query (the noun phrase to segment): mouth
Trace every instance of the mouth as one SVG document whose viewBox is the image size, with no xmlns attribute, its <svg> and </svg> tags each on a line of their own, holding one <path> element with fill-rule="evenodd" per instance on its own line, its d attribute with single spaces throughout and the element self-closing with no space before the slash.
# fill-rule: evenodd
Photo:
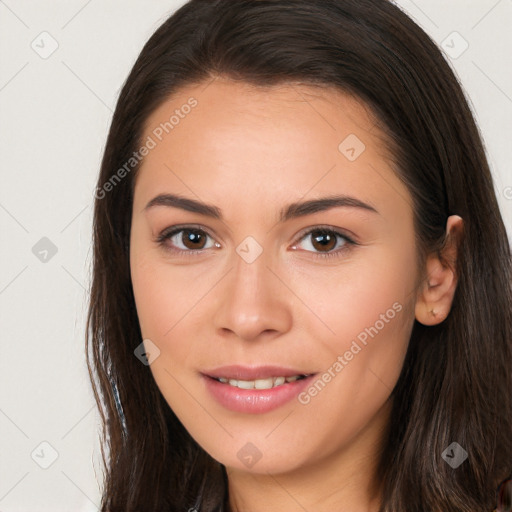
<svg viewBox="0 0 512 512">
<path fill-rule="evenodd" d="M 201 372 L 206 390 L 215 401 L 224 408 L 240 413 L 259 414 L 269 412 L 284 405 L 289 402 L 311 383 L 313 377 L 317 373 L 304 372 L 295 368 L 287 368 L 274 365 L 256 366 L 248 366 L 232 365 L 212 369 Z"/>
<path fill-rule="evenodd" d="M 251 390 L 252 389 L 263 390 L 270 389 L 284 385 L 284 384 L 293 382 L 307 378 L 310 375 L 304 374 L 300 374 L 287 377 L 283 376 L 271 377 L 260 379 L 251 380 L 231 379 L 227 377 L 210 377 L 221 383 L 241 389 Z"/>
</svg>

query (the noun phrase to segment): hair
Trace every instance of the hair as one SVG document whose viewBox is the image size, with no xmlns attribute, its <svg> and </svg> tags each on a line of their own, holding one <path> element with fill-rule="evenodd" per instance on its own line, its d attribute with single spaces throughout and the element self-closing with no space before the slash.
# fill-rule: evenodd
<svg viewBox="0 0 512 512">
<path fill-rule="evenodd" d="M 494 508 L 498 483 L 511 475 L 512 455 L 512 325 L 511 252 L 480 133 L 457 77 L 432 39 L 399 8 L 388 0 L 190 0 L 169 17 L 147 41 L 124 84 L 115 109 L 101 165 L 97 187 L 103 187 L 140 146 L 148 116 L 182 87 L 224 77 L 261 87 L 285 84 L 300 84 L 332 88 L 357 98 L 371 111 L 385 136 L 395 172 L 411 194 L 419 263 L 429 254 L 441 254 L 448 215 L 460 215 L 465 224 L 455 269 L 458 282 L 450 314 L 440 325 L 427 327 L 415 321 L 401 374 L 392 393 L 392 416 L 377 469 L 382 488 L 381 512 L 488 511 Z M 93 268 L 86 338 L 89 371 L 102 422 L 101 448 L 104 467 L 102 511 L 185 511 L 195 507 L 202 512 L 230 511 L 226 468 L 202 449 L 189 434 L 161 395 L 148 366 L 142 365 L 133 352 L 142 340 L 130 275 L 129 242 L 136 167 L 106 193 L 96 194 L 93 231 Z M 468 459 L 455 470 L 441 458 L 444 450 L 455 441 L 468 453 Z"/>
</svg>

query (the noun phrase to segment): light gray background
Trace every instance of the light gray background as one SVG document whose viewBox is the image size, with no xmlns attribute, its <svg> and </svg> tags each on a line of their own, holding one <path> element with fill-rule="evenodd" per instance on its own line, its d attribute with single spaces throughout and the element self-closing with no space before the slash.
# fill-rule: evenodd
<svg viewBox="0 0 512 512">
<path fill-rule="evenodd" d="M 95 511 L 100 500 L 99 471 L 98 417 L 90 388 L 84 360 L 84 324 L 91 253 L 91 229 L 93 192 L 111 116 L 121 86 L 145 41 L 173 10 L 185 2 L 173 0 L 132 1 L 97 0 L 0 0 L 0 160 L 1 164 L 0 213 L 1 240 L 0 263 L 0 323 L 1 341 L 0 374 L 0 512 L 32 511 Z M 511 50 L 512 0 L 401 0 L 397 3 L 453 57 L 449 59 L 464 85 L 482 131 L 509 235 L 512 231 L 512 129 L 512 79 Z M 45 236 L 57 247 L 56 255 L 35 254 L 31 248 Z M 460 55 L 464 41 L 452 32 L 458 32 L 470 47 Z M 49 57 L 44 53 L 50 51 L 55 40 L 59 47 Z"/>
</svg>

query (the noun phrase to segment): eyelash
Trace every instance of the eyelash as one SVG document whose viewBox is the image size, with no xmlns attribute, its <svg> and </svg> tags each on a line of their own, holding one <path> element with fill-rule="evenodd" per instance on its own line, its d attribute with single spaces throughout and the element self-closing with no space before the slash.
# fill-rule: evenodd
<svg viewBox="0 0 512 512">
<path fill-rule="evenodd" d="M 179 253 L 188 257 L 193 257 L 198 256 L 208 249 L 192 250 L 194 249 L 184 250 L 170 247 L 165 243 L 175 235 L 185 230 L 190 230 L 199 232 L 213 238 L 208 232 L 201 227 L 194 225 L 185 225 L 183 226 L 173 226 L 165 229 L 156 237 L 155 242 L 171 253 Z M 330 227 L 320 225 L 309 229 L 305 232 L 301 234 L 294 246 L 304 239 L 312 233 L 319 231 L 329 234 L 333 234 L 343 239 L 345 243 L 342 247 L 325 253 L 320 252 L 304 251 L 315 255 L 315 257 L 326 258 L 339 257 L 348 251 L 354 246 L 358 244 L 346 235 Z"/>
</svg>

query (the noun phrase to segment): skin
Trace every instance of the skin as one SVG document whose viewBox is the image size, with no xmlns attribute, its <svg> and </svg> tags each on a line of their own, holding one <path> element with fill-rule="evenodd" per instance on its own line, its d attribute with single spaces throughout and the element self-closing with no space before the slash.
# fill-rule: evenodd
<svg viewBox="0 0 512 512">
<path fill-rule="evenodd" d="M 133 287 L 143 337 L 156 345 L 161 352 L 149 367 L 163 396 L 190 434 L 210 455 L 227 467 L 232 510 L 250 512 L 274 510 L 330 512 L 334 510 L 377 511 L 380 503 L 380 490 L 375 467 L 389 420 L 391 392 L 399 377 L 415 318 L 426 325 L 438 324 L 449 314 L 457 279 L 448 261 L 454 264 L 462 220 L 454 215 L 447 222 L 448 242 L 444 253 L 428 257 L 424 268 L 418 268 L 410 194 L 395 174 L 386 156 L 381 133 L 362 103 L 336 90 L 300 85 L 280 85 L 264 89 L 218 77 L 212 83 L 185 87 L 152 113 L 146 125 L 144 139 L 192 96 L 199 104 L 145 157 L 135 183 L 130 252 Z M 199 371 L 226 364 L 278 364 L 321 374 L 351 347 L 352 341 L 397 302 L 402 308 L 307 405 L 294 400 L 265 414 L 245 414 L 226 410 L 208 394 Z M 279 223 L 279 211 L 290 203 L 333 195 L 347 194 L 373 206 L 378 213 L 351 207 L 337 207 Z M 217 206 L 223 213 L 223 221 L 169 206 L 144 207 L 156 196 L 168 192 Z M 160 244 L 155 240 L 162 230 L 177 224 L 197 224 L 205 233 L 202 253 L 187 257 L 182 233 Z M 359 243 L 331 258 L 320 258 L 321 251 L 335 253 L 345 242 L 341 237 L 325 250 L 307 230 L 324 224 L 351 237 Z M 365 143 L 365 150 L 352 162 L 337 147 L 351 133 Z M 264 251 L 249 264 L 235 250 L 248 235 L 254 238 Z M 262 458 L 249 469 L 236 455 L 249 442 L 256 446 Z"/>
</svg>

